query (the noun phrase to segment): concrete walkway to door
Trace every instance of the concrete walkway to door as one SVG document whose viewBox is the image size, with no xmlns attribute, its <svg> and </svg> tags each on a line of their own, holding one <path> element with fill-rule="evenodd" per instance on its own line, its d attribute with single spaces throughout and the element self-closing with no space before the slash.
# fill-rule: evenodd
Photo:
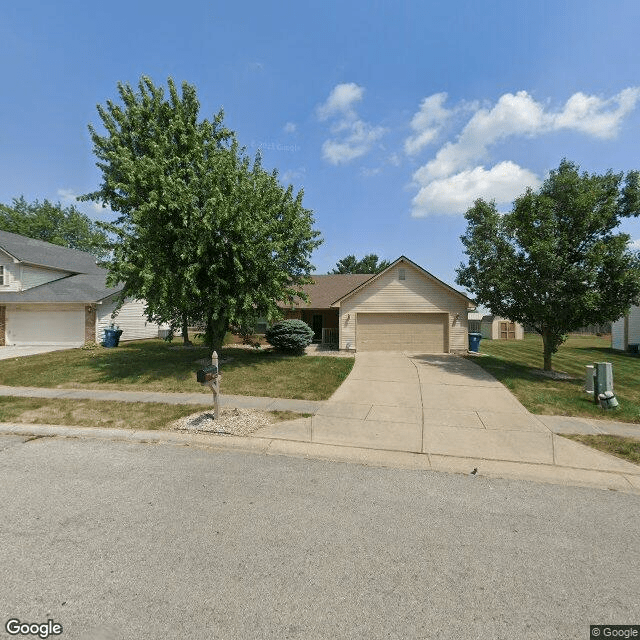
<svg viewBox="0 0 640 640">
<path fill-rule="evenodd" d="M 424 355 L 393 352 L 359 352 L 349 377 L 326 403 L 310 418 L 272 425 L 255 433 L 257 437 L 289 440 L 326 445 L 419 454 L 425 468 L 467 472 L 477 468 L 479 473 L 509 477 L 525 477 L 531 479 L 563 479 L 570 483 L 602 485 L 612 487 L 640 490 L 640 467 L 556 435 L 538 417 L 529 413 L 503 385 L 473 362 L 454 355 Z"/>
</svg>

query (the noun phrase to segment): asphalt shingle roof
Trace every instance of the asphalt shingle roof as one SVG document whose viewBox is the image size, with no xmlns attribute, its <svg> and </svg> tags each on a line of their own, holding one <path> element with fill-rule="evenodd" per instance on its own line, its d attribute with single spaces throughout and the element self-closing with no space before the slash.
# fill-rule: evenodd
<svg viewBox="0 0 640 640">
<path fill-rule="evenodd" d="M 29 264 L 67 271 L 74 273 L 97 274 L 103 271 L 95 264 L 95 257 L 86 252 L 68 248 L 0 230 L 0 247 L 16 259 Z"/>
<path fill-rule="evenodd" d="M 311 277 L 315 283 L 303 286 L 303 292 L 309 296 L 310 302 L 308 303 L 297 299 L 293 305 L 282 305 L 288 308 L 313 309 L 318 309 L 329 308 L 331 304 L 368 280 L 373 277 L 373 274 L 330 274 L 328 275 L 316 275 Z"/>
<path fill-rule="evenodd" d="M 96 302 L 122 290 L 122 286 L 113 288 L 107 287 L 105 283 L 107 274 L 106 270 L 101 269 L 95 274 L 80 274 L 67 277 L 19 292 L 9 292 L 0 294 L 0 303 L 89 303 Z"/>
</svg>

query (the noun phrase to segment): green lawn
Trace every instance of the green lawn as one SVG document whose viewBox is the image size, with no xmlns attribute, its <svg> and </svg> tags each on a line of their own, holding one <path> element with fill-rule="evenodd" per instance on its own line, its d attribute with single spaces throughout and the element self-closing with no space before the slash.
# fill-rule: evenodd
<svg viewBox="0 0 640 640">
<path fill-rule="evenodd" d="M 81 388 L 160 391 L 171 392 L 206 392 L 196 381 L 195 373 L 202 366 L 198 360 L 210 357 L 211 353 L 204 347 L 185 349 L 177 343 L 170 344 L 162 340 L 147 340 L 123 343 L 116 349 L 97 348 L 93 350 L 75 349 L 0 361 L 0 385 L 66 388 Z M 249 395 L 298 399 L 323 400 L 329 397 L 347 376 L 353 366 L 353 359 L 322 356 L 286 356 L 270 351 L 247 350 L 229 346 L 222 349 L 220 365 L 222 394 Z"/>
<path fill-rule="evenodd" d="M 584 336 L 571 336 L 553 357 L 553 367 L 555 371 L 568 373 L 574 380 L 555 380 L 535 374 L 543 367 L 542 342 L 540 336 L 527 334 L 524 341 L 482 340 L 480 347 L 481 357 L 467 356 L 490 373 L 511 390 L 527 409 L 538 414 L 578 416 L 640 423 L 640 356 L 610 350 L 610 337 Z M 594 405 L 592 398 L 583 391 L 586 365 L 604 361 L 613 363 L 614 390 L 620 404 L 620 409 L 605 411 Z"/>
<path fill-rule="evenodd" d="M 17 397 L 0 397 L 0 422 L 10 422 L 35 424 L 71 425 L 75 426 L 151 430 L 167 429 L 175 420 L 199 412 L 212 410 L 211 402 L 200 405 L 174 405 L 158 403 L 139 403 L 85 400 L 27 398 Z M 289 411 L 269 411 L 273 418 L 277 422 L 309 416 Z"/>
<path fill-rule="evenodd" d="M 172 405 L 156 403 L 136 403 L 104 401 L 7 397 L 0 397 L 0 422 L 11 422 L 33 424 L 71 425 L 75 426 L 150 430 L 165 429 L 172 422 L 187 415 L 211 409 L 211 404 L 195 405 Z"/>
<path fill-rule="evenodd" d="M 599 434 L 601 435 L 564 435 L 568 438 L 597 449 L 624 459 L 630 462 L 640 465 L 640 441 L 632 438 L 612 435 Z"/>
</svg>

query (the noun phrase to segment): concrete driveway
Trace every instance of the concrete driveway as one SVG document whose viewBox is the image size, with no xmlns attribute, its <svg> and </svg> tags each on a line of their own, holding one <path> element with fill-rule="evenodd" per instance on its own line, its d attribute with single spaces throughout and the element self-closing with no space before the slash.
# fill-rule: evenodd
<svg viewBox="0 0 640 640">
<path fill-rule="evenodd" d="M 0 346 L 0 360 L 33 355 L 55 351 L 75 348 L 71 346 L 49 345 L 41 345 L 39 346 Z"/>
<path fill-rule="evenodd" d="M 349 447 L 426 454 L 432 468 L 446 468 L 454 458 L 460 461 L 459 468 L 471 470 L 482 462 L 485 469 L 489 460 L 531 465 L 549 465 L 639 475 L 639 467 L 556 435 L 539 419 L 525 409 L 504 385 L 471 361 L 455 355 L 421 355 L 391 352 L 362 352 L 357 354 L 353 370 L 338 390 L 312 417 L 274 425 L 261 430 L 256 436 Z"/>
</svg>

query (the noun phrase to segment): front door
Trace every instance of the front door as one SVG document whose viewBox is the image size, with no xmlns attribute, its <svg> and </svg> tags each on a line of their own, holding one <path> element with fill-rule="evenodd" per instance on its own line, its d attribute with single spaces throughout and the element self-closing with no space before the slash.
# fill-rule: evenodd
<svg viewBox="0 0 640 640">
<path fill-rule="evenodd" d="M 323 318 L 322 314 L 313 314 L 312 319 L 312 329 L 314 333 L 314 341 L 321 341 L 322 339 Z"/>
</svg>

